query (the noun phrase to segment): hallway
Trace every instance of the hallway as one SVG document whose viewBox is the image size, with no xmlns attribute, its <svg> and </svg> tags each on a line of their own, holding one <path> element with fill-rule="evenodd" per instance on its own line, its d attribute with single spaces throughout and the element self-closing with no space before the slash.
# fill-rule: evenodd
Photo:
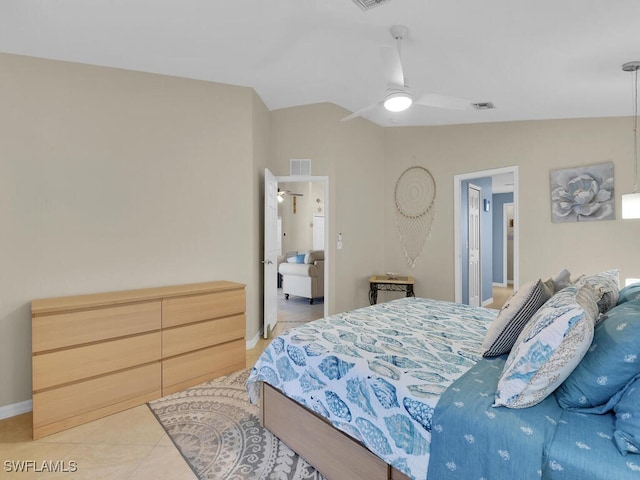
<svg viewBox="0 0 640 480">
<path fill-rule="evenodd" d="M 494 286 L 492 296 L 493 302 L 487 305 L 486 308 L 501 309 L 504 304 L 509 297 L 513 294 L 513 287 L 512 285 L 505 287 Z"/>
</svg>

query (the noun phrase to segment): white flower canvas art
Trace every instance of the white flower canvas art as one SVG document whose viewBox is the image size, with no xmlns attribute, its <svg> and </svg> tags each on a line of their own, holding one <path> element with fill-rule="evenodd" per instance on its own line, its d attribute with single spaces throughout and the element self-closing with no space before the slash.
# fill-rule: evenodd
<svg viewBox="0 0 640 480">
<path fill-rule="evenodd" d="M 615 220 L 614 171 L 614 166 L 613 162 L 551 171 L 551 210 L 552 222 L 557 223 L 609 220 Z"/>
</svg>

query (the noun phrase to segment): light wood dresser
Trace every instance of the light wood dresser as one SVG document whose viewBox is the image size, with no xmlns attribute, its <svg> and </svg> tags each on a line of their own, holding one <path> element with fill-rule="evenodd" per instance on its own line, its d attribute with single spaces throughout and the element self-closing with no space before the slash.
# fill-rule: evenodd
<svg viewBox="0 0 640 480">
<path fill-rule="evenodd" d="M 194 284 L 34 300 L 31 305 L 32 315 L 33 439 L 38 438 L 106 416 L 246 367 L 245 342 L 245 285 L 226 281 Z"/>
</svg>

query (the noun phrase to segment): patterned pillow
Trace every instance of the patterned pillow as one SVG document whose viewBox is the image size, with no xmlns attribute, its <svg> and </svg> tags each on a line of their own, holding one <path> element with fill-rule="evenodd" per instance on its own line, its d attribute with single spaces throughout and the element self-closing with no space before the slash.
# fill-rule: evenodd
<svg viewBox="0 0 640 480">
<path fill-rule="evenodd" d="M 640 376 L 637 376 L 634 380 L 627 385 L 621 398 L 614 408 L 616 416 L 614 436 L 617 447 L 623 455 L 630 453 L 640 454 Z"/>
<path fill-rule="evenodd" d="M 633 283 L 635 284 L 628 285 L 620 290 L 619 294 L 618 305 L 634 299 L 640 299 L 640 283 Z"/>
<path fill-rule="evenodd" d="M 509 352 L 526 324 L 536 312 L 549 298 L 543 288 L 541 280 L 526 284 L 515 293 L 509 297 L 496 318 L 490 326 L 485 336 L 482 347 L 484 357 L 498 356 Z"/>
<path fill-rule="evenodd" d="M 555 393 L 559 403 L 564 409 L 573 409 L 588 413 L 603 413 L 612 407 L 609 402 L 612 396 L 622 389 L 635 375 L 640 374 L 640 348 L 640 300 L 632 300 L 619 305 L 612 309 L 605 315 L 605 319 L 596 326 L 592 345 L 582 361 Z"/>
<path fill-rule="evenodd" d="M 567 377 L 580 361 L 590 346 L 593 335 L 595 318 L 598 312 L 593 288 L 587 285 L 581 287 L 571 286 L 564 289 L 555 295 L 544 305 L 538 311 L 522 331 L 509 355 L 500 378 L 493 406 L 505 406 L 511 408 L 524 408 L 532 406 L 544 400 Z"/>
<path fill-rule="evenodd" d="M 594 287 L 598 306 L 600 313 L 605 313 L 617 304 L 619 296 L 619 270 L 615 269 L 588 276 L 581 277 L 578 281 L 576 285 L 583 285 L 584 283 L 588 283 Z"/>
</svg>

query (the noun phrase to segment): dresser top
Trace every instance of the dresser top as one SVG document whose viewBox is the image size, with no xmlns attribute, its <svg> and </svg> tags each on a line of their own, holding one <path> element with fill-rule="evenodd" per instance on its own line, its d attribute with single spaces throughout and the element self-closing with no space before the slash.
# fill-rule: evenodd
<svg viewBox="0 0 640 480">
<path fill-rule="evenodd" d="M 215 281 L 209 282 L 131 290 L 100 293 L 32 300 L 31 305 L 32 316 L 51 314 L 63 311 L 110 306 L 175 297 L 245 289 L 245 284 L 227 281 Z"/>
</svg>

